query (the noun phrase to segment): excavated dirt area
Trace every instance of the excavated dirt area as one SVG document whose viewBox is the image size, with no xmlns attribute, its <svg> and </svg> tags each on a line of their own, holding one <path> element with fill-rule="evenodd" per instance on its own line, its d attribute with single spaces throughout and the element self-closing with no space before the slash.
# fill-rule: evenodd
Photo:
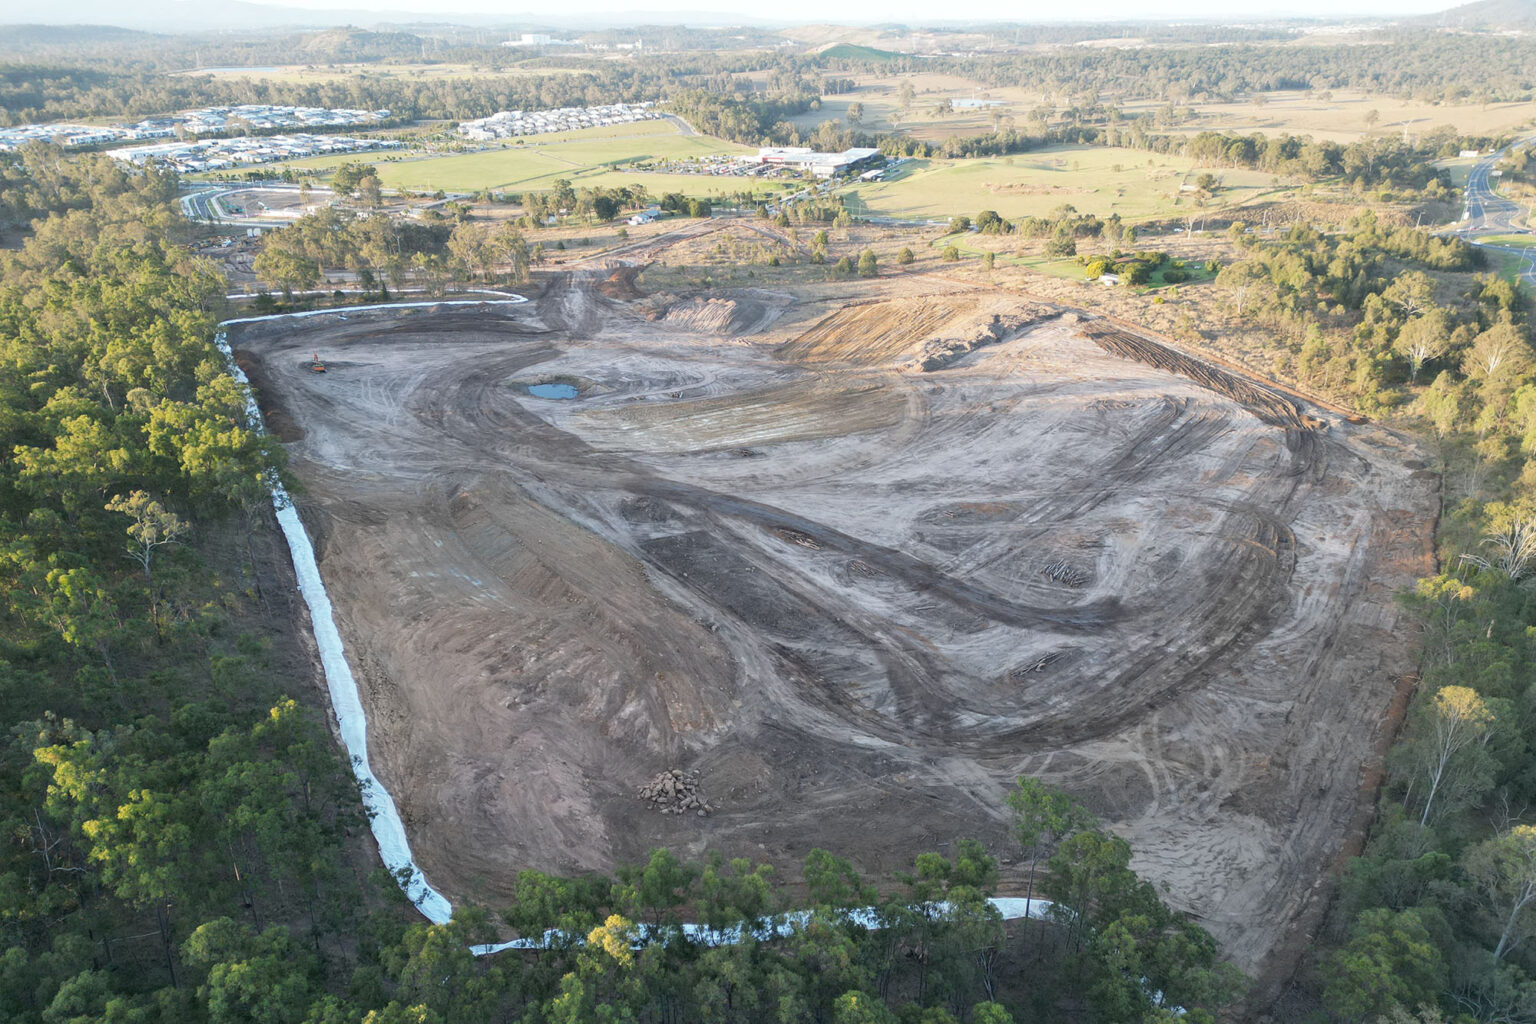
<svg viewBox="0 0 1536 1024">
<path fill-rule="evenodd" d="M 1264 973 L 1284 933 L 1312 918 L 1363 799 L 1362 784 L 1393 692 L 1412 664 L 1393 592 L 1428 570 L 1435 482 L 1409 444 L 1380 428 L 1310 420 L 1288 402 L 1129 333 L 994 291 L 962 292 L 945 283 L 840 285 L 812 294 L 678 297 L 672 314 L 596 272 L 556 275 L 526 307 L 357 313 L 238 328 L 231 338 L 290 448 L 302 504 L 369 709 L 374 766 L 394 793 L 427 876 L 452 897 L 497 901 L 520 869 L 606 869 L 658 845 L 769 859 L 790 879 L 811 847 L 833 848 L 876 874 L 908 868 L 913 854 L 976 835 L 1010 858 L 1003 794 L 1018 773 L 1037 774 L 1078 794 L 1137 849 L 1137 866 L 1211 929 L 1240 967 Z M 639 790 L 671 768 L 685 772 L 710 813 L 662 814 Z M 535 397 L 537 384 L 564 384 L 568 399 Z M 1010 865 L 1004 890 L 1018 891 L 1023 865 Z M 765 332 L 722 336 L 733 323 Z"/>
</svg>

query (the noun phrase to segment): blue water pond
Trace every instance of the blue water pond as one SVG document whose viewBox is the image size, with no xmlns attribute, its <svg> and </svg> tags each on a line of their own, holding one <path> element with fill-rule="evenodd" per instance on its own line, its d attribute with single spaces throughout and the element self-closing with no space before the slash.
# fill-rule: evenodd
<svg viewBox="0 0 1536 1024">
<path fill-rule="evenodd" d="M 577 397 L 579 393 L 576 387 L 563 383 L 541 383 L 528 386 L 528 391 L 530 395 L 541 398 L 558 400 L 573 399 Z"/>
</svg>

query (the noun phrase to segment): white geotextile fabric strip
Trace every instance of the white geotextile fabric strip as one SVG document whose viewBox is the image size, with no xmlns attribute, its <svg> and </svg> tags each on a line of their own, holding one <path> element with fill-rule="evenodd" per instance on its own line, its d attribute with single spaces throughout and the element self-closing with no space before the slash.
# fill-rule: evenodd
<svg viewBox="0 0 1536 1024">
<path fill-rule="evenodd" d="M 452 904 L 428 883 L 414 860 L 400 814 L 390 792 L 373 773 L 368 755 L 366 715 L 316 562 L 312 542 L 284 487 L 274 474 L 270 486 L 276 516 L 289 547 L 300 591 L 307 605 L 332 707 L 364 801 L 384 865 L 396 875 L 408 897 L 432 923 L 445 924 L 451 919 Z M 222 322 L 215 341 L 227 360 L 232 375 L 246 390 L 247 416 L 254 429 L 264 430 L 264 424 L 248 380 L 235 361 L 224 330 L 228 325 L 381 309 L 462 305 L 513 305 L 528 301 L 521 297 L 498 300 L 463 300 L 398 304 L 378 304 L 233 319 Z"/>
<path fill-rule="evenodd" d="M 436 924 L 449 923 L 453 905 L 428 882 L 413 857 L 403 823 L 391 794 L 372 771 L 368 756 L 366 715 L 316 562 L 312 542 L 285 489 L 274 474 L 271 481 L 272 502 L 289 548 L 300 590 L 307 605 L 332 707 L 368 812 L 383 864 L 400 880 L 403 890 L 428 920 Z M 264 431 L 264 423 L 247 378 L 234 359 L 225 329 L 230 325 L 386 309 L 477 305 L 514 305 L 528 301 L 524 297 L 505 299 L 374 304 L 232 319 L 221 322 L 215 342 L 227 360 L 231 374 L 246 390 L 247 417 L 255 430 Z M 994 898 L 989 901 L 1005 920 L 1048 917 L 1052 903 L 1046 899 Z M 544 935 L 497 944 L 470 946 L 477 956 L 513 949 L 537 949 L 569 944 L 570 938 L 552 930 Z M 697 924 L 683 924 L 682 930 L 691 940 L 711 945 L 733 944 L 744 938 L 742 927 L 720 930 Z M 776 917 L 753 931 L 760 938 L 789 935 L 810 916 L 802 911 Z M 850 919 L 871 929 L 880 925 L 873 907 L 849 911 Z"/>
<path fill-rule="evenodd" d="M 529 950 L 553 948 L 582 943 L 584 936 L 572 936 L 552 928 L 541 935 L 495 944 L 473 945 L 468 948 L 476 955 L 486 955 L 508 950 Z M 1003 920 L 1029 919 L 1052 920 L 1052 901 L 1042 899 L 992 898 L 988 902 L 998 910 Z M 775 916 L 758 922 L 749 932 L 760 941 L 791 936 L 809 922 L 812 913 L 802 910 Z M 712 946 L 732 945 L 742 941 L 748 930 L 743 924 L 720 930 L 691 922 L 676 927 L 691 942 Z M 842 911 L 846 919 L 867 929 L 876 930 L 883 927 L 877 909 L 866 907 Z M 633 944 L 637 948 L 651 941 L 666 941 L 672 929 L 637 923 L 634 927 L 636 937 Z M 941 902 L 925 906 L 935 914 L 948 912 L 949 904 Z"/>
</svg>

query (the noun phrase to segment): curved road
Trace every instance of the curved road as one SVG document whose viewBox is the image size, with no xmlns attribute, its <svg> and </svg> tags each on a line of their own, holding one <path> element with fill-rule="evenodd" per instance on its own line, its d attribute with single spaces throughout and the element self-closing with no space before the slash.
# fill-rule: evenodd
<svg viewBox="0 0 1536 1024">
<path fill-rule="evenodd" d="M 1536 289 L 1536 239 L 1527 223 L 1528 210 L 1524 205 L 1498 195 L 1494 190 L 1493 168 L 1514 145 L 1536 145 L 1536 137 L 1514 143 L 1479 160 L 1470 171 L 1464 190 L 1464 210 L 1462 219 L 1447 232 L 1484 248 L 1523 257 L 1525 264 L 1519 275 L 1521 281 Z M 1479 238 L 1493 235 L 1526 235 L 1532 240 L 1526 246 L 1491 245 L 1478 242 Z"/>
</svg>

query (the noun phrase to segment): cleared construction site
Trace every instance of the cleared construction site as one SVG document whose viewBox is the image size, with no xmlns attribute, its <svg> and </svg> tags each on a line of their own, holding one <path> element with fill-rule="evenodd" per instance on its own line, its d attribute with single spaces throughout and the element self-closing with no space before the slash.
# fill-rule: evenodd
<svg viewBox="0 0 1536 1024">
<path fill-rule="evenodd" d="M 235 327 L 229 338 L 289 456 L 300 505 L 369 714 L 373 766 L 397 800 L 418 859 L 435 886 L 456 898 L 496 903 L 523 867 L 570 873 L 637 860 L 654 846 L 768 860 L 789 880 L 809 849 L 824 846 L 885 877 L 961 836 L 984 839 L 1004 860 L 1003 895 L 1023 895 L 1003 797 L 1018 774 L 1036 775 L 1077 795 L 1137 849 L 1136 866 L 1214 933 L 1237 966 L 1262 975 L 1287 955 L 1277 944 L 1325 904 L 1323 880 L 1363 826 L 1390 707 L 1412 666 L 1393 593 L 1430 571 L 1437 482 L 1412 444 L 1384 429 L 1319 412 L 1134 329 L 1005 293 L 931 278 L 646 298 L 626 268 L 555 273 L 526 306 L 372 311 Z"/>
</svg>

